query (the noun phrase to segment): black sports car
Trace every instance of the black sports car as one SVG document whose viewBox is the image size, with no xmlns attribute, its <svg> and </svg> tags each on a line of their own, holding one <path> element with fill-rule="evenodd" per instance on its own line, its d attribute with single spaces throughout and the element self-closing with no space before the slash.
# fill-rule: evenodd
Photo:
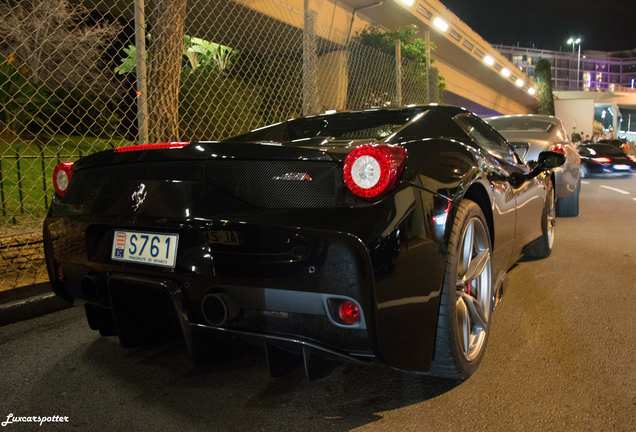
<svg viewBox="0 0 636 432">
<path fill-rule="evenodd" d="M 56 195 L 44 224 L 46 262 L 54 289 L 63 298 L 84 300 L 89 326 L 104 335 L 117 335 L 125 347 L 148 343 L 166 335 L 182 334 L 194 358 L 202 354 L 222 355 L 225 336 L 263 343 L 272 375 L 280 375 L 293 365 L 303 365 L 309 377 L 321 376 L 338 360 L 366 363 L 377 361 L 398 369 L 464 379 L 474 372 L 483 357 L 494 307 L 499 301 L 506 272 L 522 254 L 545 258 L 552 250 L 556 217 L 552 169 L 564 163 L 563 155 L 545 151 L 531 167 L 523 164 L 506 141 L 496 131 L 467 110 L 445 106 L 419 106 L 400 109 L 379 109 L 300 118 L 263 128 L 220 142 L 163 143 L 122 147 L 88 156 L 73 164 L 60 164 L 53 173 Z"/>
<path fill-rule="evenodd" d="M 627 155 L 619 148 L 607 143 L 600 143 L 596 144 L 579 145 L 578 151 L 581 158 L 581 177 L 604 176 L 631 176 L 636 167 L 636 157 L 632 155 Z"/>
</svg>

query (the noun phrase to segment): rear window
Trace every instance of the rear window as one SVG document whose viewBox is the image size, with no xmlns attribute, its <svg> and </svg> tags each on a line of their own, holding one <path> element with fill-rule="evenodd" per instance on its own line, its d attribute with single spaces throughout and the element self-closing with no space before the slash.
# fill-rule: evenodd
<svg viewBox="0 0 636 432">
<path fill-rule="evenodd" d="M 494 128 L 499 131 L 527 131 L 549 133 L 555 126 L 555 124 L 544 120 L 520 117 L 503 117 L 501 118 L 488 119 L 487 122 Z"/>
<path fill-rule="evenodd" d="M 343 113 L 296 119 L 255 130 L 240 136 L 228 139 L 228 141 L 266 141 L 289 142 L 319 137 L 335 140 L 364 139 L 377 140 L 384 139 L 400 130 L 418 114 L 423 111 L 409 110 L 411 111 L 387 112 Z"/>
</svg>

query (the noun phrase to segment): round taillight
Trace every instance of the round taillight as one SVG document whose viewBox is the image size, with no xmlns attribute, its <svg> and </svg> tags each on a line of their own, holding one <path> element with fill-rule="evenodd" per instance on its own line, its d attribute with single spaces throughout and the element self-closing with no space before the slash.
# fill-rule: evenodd
<svg viewBox="0 0 636 432">
<path fill-rule="evenodd" d="M 338 317 L 341 322 L 346 325 L 352 325 L 356 324 L 360 321 L 361 317 L 360 310 L 358 304 L 350 300 L 344 300 L 339 304 L 338 309 Z"/>
<path fill-rule="evenodd" d="M 406 150 L 400 146 L 381 144 L 377 145 L 367 144 L 358 147 L 351 151 L 345 159 L 343 170 L 343 176 L 345 184 L 354 195 L 368 199 L 378 197 L 396 183 L 402 171 L 406 157 Z"/>
<path fill-rule="evenodd" d="M 67 191 L 70 185 L 72 177 L 72 172 L 73 162 L 63 162 L 57 164 L 53 172 L 53 184 L 55 191 L 58 196 L 63 197 Z"/>
</svg>

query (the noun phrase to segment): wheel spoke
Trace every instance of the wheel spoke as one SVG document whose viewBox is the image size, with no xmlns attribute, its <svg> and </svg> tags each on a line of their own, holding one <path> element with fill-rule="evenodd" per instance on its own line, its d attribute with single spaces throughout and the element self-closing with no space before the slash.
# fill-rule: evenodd
<svg viewBox="0 0 636 432">
<path fill-rule="evenodd" d="M 467 226 L 462 247 L 462 271 L 465 274 L 467 270 L 471 263 L 474 243 L 474 222 L 471 221 Z"/>
<path fill-rule="evenodd" d="M 467 306 L 463 298 L 458 296 L 456 304 L 456 312 L 458 325 L 459 329 L 462 333 L 462 342 L 464 353 L 468 354 L 470 351 L 470 345 L 471 327 L 470 314 L 468 310 Z"/>
<path fill-rule="evenodd" d="M 467 307 L 469 312 L 470 317 L 475 321 L 478 326 L 485 330 L 487 327 L 487 320 L 483 314 L 482 308 L 478 301 L 473 297 L 462 291 L 460 295 Z"/>
<path fill-rule="evenodd" d="M 472 259 L 465 274 L 463 278 L 463 282 L 465 283 L 477 278 L 485 271 L 488 264 L 490 260 L 490 253 L 487 248 L 479 253 L 476 257 Z"/>
</svg>

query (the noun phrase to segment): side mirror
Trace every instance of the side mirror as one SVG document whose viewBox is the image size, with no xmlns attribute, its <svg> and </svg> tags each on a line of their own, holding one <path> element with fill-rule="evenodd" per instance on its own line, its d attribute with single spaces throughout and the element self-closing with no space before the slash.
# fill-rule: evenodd
<svg viewBox="0 0 636 432">
<path fill-rule="evenodd" d="M 538 155 L 538 159 L 528 176 L 529 179 L 536 177 L 542 173 L 559 167 L 563 165 L 566 160 L 565 155 L 556 152 L 550 151 L 543 151 Z"/>
</svg>

